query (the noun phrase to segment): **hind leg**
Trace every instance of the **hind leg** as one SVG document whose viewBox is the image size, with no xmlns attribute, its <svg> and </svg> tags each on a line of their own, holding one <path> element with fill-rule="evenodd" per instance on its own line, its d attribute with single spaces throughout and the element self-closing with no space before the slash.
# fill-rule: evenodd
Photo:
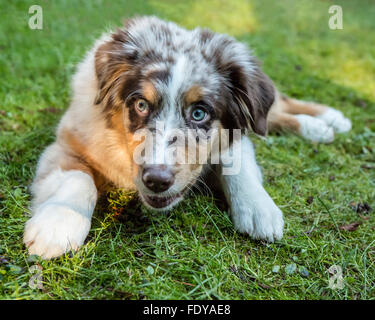
<svg viewBox="0 0 375 320">
<path fill-rule="evenodd" d="M 334 138 L 334 132 L 340 133 L 349 131 L 351 128 L 351 123 L 349 119 L 345 118 L 341 112 L 328 106 L 312 102 L 307 102 L 290 98 L 277 93 L 275 101 L 271 108 L 267 119 L 269 131 L 290 131 L 299 135 L 311 141 L 327 143 L 332 142 Z"/>
<path fill-rule="evenodd" d="M 312 102 L 307 102 L 290 98 L 283 98 L 285 105 L 284 112 L 295 115 L 307 115 L 312 116 L 325 122 L 328 126 L 333 128 L 334 131 L 338 133 L 342 133 L 350 131 L 351 127 L 351 121 L 344 116 L 343 113 L 331 107 L 324 105 Z"/>
<path fill-rule="evenodd" d="M 289 131 L 299 135 L 306 139 L 311 141 L 316 142 L 328 143 L 334 141 L 334 130 L 330 127 L 322 120 L 309 115 L 304 114 L 294 115 L 283 112 L 274 112 L 268 116 L 268 124 L 270 131 Z"/>
</svg>

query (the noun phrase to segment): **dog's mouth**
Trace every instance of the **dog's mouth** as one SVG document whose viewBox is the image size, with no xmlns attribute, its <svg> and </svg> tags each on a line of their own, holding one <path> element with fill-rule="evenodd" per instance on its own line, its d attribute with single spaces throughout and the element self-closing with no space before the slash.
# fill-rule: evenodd
<svg viewBox="0 0 375 320">
<path fill-rule="evenodd" d="M 168 209 L 172 207 L 180 201 L 182 200 L 185 192 L 185 188 L 184 190 L 174 195 L 163 196 L 149 195 L 140 193 L 142 200 L 144 200 L 145 204 L 154 209 Z"/>
</svg>

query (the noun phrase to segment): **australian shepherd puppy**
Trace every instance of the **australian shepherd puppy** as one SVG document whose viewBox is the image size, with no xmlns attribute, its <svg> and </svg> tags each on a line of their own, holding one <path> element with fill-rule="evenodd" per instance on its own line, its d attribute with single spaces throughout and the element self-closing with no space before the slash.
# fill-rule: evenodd
<svg viewBox="0 0 375 320">
<path fill-rule="evenodd" d="M 140 200 L 148 207 L 160 211 L 170 209 L 182 200 L 187 191 L 200 179 L 223 190 L 235 228 L 253 238 L 271 242 L 283 238 L 283 214 L 263 187 L 261 171 L 257 165 L 252 144 L 247 134 L 250 130 L 263 137 L 270 130 L 288 130 L 317 142 L 332 142 L 335 132 L 350 131 L 351 123 L 340 112 L 327 106 L 292 99 L 278 93 L 270 79 L 262 72 L 257 61 L 247 47 L 229 36 L 198 28 L 190 31 L 155 17 L 139 17 L 127 21 L 122 28 L 101 37 L 87 54 L 74 76 L 72 103 L 58 125 L 56 141 L 41 154 L 32 188 L 33 197 L 32 216 L 26 223 L 24 241 L 30 253 L 47 259 L 59 256 L 70 250 L 77 250 L 83 243 L 90 229 L 92 216 L 99 194 L 112 186 L 138 191 Z M 207 151 L 198 161 L 154 161 L 154 155 L 167 155 L 172 147 L 174 156 L 197 150 L 197 144 L 184 144 L 188 141 L 209 141 Z M 201 132 L 192 139 L 177 139 L 171 133 L 175 128 L 186 134 L 188 129 Z M 146 142 L 152 140 L 151 155 L 143 162 L 136 158 L 146 153 L 138 148 Z M 224 172 L 229 159 L 241 162 L 234 172 Z M 226 131 L 228 143 L 212 152 L 214 143 L 225 139 L 219 134 Z M 147 130 L 149 135 L 139 138 L 139 130 Z"/>
</svg>

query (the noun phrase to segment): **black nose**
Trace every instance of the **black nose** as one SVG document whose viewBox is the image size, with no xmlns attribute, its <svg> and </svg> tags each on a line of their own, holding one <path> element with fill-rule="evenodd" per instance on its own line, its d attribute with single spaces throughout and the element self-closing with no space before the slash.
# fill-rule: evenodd
<svg viewBox="0 0 375 320">
<path fill-rule="evenodd" d="M 142 180 L 146 187 L 155 192 L 158 193 L 168 190 L 174 182 L 174 175 L 171 169 L 163 165 L 155 165 L 144 168 L 142 175 Z"/>
</svg>

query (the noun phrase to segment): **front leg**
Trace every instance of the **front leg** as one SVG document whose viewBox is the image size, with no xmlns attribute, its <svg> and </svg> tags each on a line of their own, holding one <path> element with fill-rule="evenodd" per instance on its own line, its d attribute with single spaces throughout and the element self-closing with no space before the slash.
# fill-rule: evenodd
<svg viewBox="0 0 375 320">
<path fill-rule="evenodd" d="M 90 175 L 80 170 L 73 170 L 74 166 L 74 159 L 69 159 L 72 166 L 72 170 L 63 170 L 59 164 L 67 159 L 67 155 L 55 144 L 46 149 L 39 162 L 38 171 L 33 186 L 33 196 L 32 217 L 26 222 L 24 237 L 24 242 L 29 250 L 29 254 L 35 254 L 47 259 L 59 256 L 70 250 L 77 250 L 83 243 L 89 231 L 91 224 L 91 219 L 97 199 L 97 190 L 94 181 Z"/>
<path fill-rule="evenodd" d="M 271 242 L 282 239 L 283 233 L 283 218 L 281 210 L 275 204 L 262 185 L 262 177 L 261 172 L 256 162 L 253 146 L 250 140 L 247 136 L 242 136 L 241 140 L 233 143 L 232 149 L 235 150 L 239 147 L 240 152 L 236 155 L 236 150 L 233 154 L 241 159 L 238 172 L 234 174 L 229 169 L 229 174 L 224 174 L 223 165 L 221 165 L 221 169 L 220 180 L 229 205 L 235 229 L 243 233 L 249 234 L 253 238 Z M 221 155 L 222 162 L 227 163 L 232 156 L 228 151 Z"/>
</svg>

